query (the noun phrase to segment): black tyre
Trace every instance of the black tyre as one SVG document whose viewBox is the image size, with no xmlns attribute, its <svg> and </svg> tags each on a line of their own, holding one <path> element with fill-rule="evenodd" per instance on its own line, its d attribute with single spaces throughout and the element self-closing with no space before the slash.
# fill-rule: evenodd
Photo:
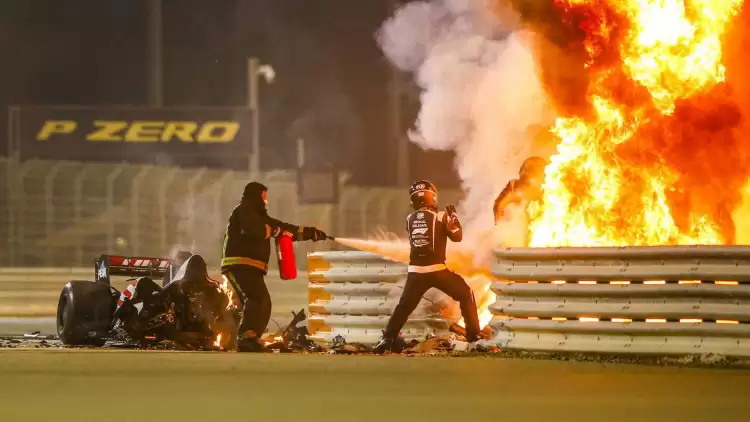
<svg viewBox="0 0 750 422">
<path fill-rule="evenodd" d="M 116 303 L 116 299 L 113 295 L 111 288 L 106 284 L 89 281 L 70 281 L 64 287 L 59 298 L 57 314 L 57 332 L 62 343 L 66 345 L 80 345 L 101 346 L 106 342 L 105 338 L 109 331 Z"/>
</svg>

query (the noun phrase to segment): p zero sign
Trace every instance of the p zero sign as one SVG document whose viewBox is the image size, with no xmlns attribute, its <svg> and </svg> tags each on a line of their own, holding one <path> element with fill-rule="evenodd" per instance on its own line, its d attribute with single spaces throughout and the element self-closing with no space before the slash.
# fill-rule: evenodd
<svg viewBox="0 0 750 422">
<path fill-rule="evenodd" d="M 154 163 L 212 165 L 241 157 L 244 164 L 252 151 L 252 111 L 244 109 L 220 108 L 74 108 L 35 107 L 19 109 L 16 113 L 17 138 L 15 143 L 23 158 L 95 161 L 120 161 Z"/>
</svg>

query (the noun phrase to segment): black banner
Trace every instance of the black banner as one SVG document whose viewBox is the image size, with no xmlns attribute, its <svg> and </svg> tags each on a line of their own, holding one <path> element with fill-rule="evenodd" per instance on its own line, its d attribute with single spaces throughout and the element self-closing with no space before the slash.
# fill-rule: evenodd
<svg viewBox="0 0 750 422">
<path fill-rule="evenodd" d="M 15 147 L 19 149 L 22 159 L 36 158 L 61 160 L 123 162 L 219 167 L 246 167 L 252 150 L 252 111 L 238 108 L 118 108 L 98 107 L 76 108 L 52 107 L 21 108 L 15 115 L 16 121 Z"/>
</svg>

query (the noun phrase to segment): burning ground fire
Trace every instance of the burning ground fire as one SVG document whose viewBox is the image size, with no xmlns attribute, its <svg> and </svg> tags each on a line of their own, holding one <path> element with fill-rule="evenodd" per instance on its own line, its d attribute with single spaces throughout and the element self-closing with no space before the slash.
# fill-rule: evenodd
<svg viewBox="0 0 750 422">
<path fill-rule="evenodd" d="M 226 309 L 231 310 L 235 308 L 239 305 L 238 301 L 235 296 L 235 293 L 226 275 L 222 274 L 221 281 L 213 280 L 219 289 L 227 298 L 227 304 Z M 230 340 L 225 337 L 223 332 L 219 332 L 214 339 L 213 346 L 218 349 L 225 349 Z"/>
</svg>

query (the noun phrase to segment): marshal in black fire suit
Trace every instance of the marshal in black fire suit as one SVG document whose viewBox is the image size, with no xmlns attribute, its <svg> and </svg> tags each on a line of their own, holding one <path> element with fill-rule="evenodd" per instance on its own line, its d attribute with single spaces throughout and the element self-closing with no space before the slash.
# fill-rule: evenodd
<svg viewBox="0 0 750 422">
<path fill-rule="evenodd" d="M 410 244 L 410 258 L 406 283 L 401 298 L 388 323 L 381 340 L 374 350 L 377 354 L 393 348 L 399 332 L 426 292 L 434 287 L 459 302 L 462 315 L 465 321 L 468 342 L 478 341 L 480 330 L 476 305 L 473 293 L 468 285 L 461 276 L 449 270 L 446 265 L 446 253 L 447 239 L 459 243 L 462 239 L 462 229 L 454 208 L 450 205 L 446 207 L 446 212 L 437 210 L 437 190 L 431 182 L 422 180 L 414 183 L 410 188 L 410 202 L 415 211 L 406 218 Z"/>
<path fill-rule="evenodd" d="M 289 235 L 296 241 L 318 241 L 327 239 L 327 234 L 313 227 L 304 227 L 282 222 L 268 216 L 266 208 L 267 187 L 257 182 L 246 184 L 240 203 L 234 208 L 228 222 L 224 239 L 221 269 L 223 275 L 227 278 L 238 295 L 243 307 L 243 314 L 238 333 L 237 345 L 238 351 L 261 352 L 265 350 L 259 339 L 267 327 L 271 313 L 271 299 L 263 277 L 267 272 L 271 249 L 271 239 Z"/>
</svg>

